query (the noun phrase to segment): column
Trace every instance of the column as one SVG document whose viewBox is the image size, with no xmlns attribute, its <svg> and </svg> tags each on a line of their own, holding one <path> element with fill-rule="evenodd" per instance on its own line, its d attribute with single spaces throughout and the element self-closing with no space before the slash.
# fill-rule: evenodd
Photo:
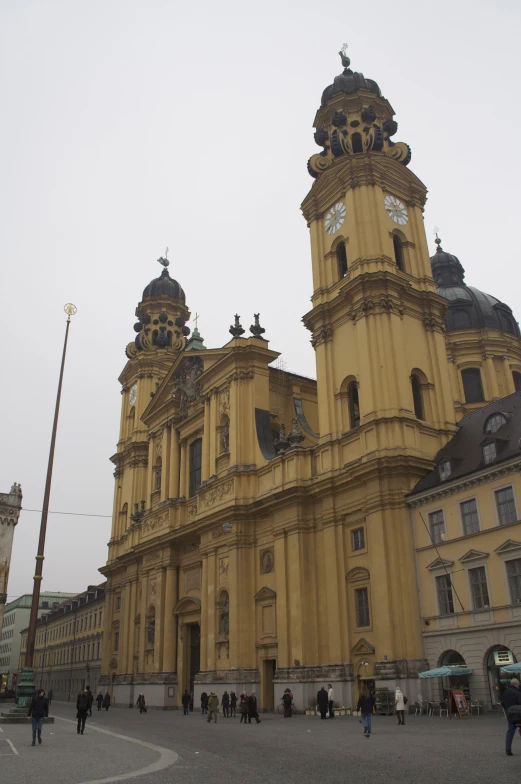
<svg viewBox="0 0 521 784">
<path fill-rule="evenodd" d="M 218 435 L 217 428 L 218 424 L 217 420 L 218 408 L 218 395 L 216 392 L 210 399 L 210 423 L 209 442 L 210 476 L 216 473 L 216 458 L 219 453 Z"/>
<path fill-rule="evenodd" d="M 289 627 L 289 619 L 287 602 L 286 579 L 286 548 L 285 535 L 283 531 L 279 531 L 276 535 L 274 546 L 276 587 L 277 598 L 276 602 L 278 651 L 278 659 L 277 663 L 278 667 L 289 667 L 293 662 L 289 660 L 289 648 L 291 631 Z"/>
<path fill-rule="evenodd" d="M 188 495 L 187 464 L 187 444 L 186 439 L 182 439 L 181 444 L 180 474 L 179 481 L 179 496 L 182 497 L 182 496 L 187 497 Z"/>
<path fill-rule="evenodd" d="M 215 632 L 216 624 L 215 614 L 216 594 L 216 551 L 214 550 L 208 554 L 207 565 L 207 578 L 206 593 L 204 597 L 207 603 L 208 610 L 206 615 L 207 621 L 206 633 L 207 645 L 207 660 L 208 670 L 216 670 L 216 664 Z"/>
<path fill-rule="evenodd" d="M 163 445 L 162 454 L 162 470 L 161 493 L 160 497 L 162 502 L 169 498 L 170 471 L 171 449 L 171 426 L 166 426 L 163 431 L 163 437 L 162 441 Z"/>
<path fill-rule="evenodd" d="M 107 586 L 105 593 L 104 624 L 103 623 L 104 633 L 104 641 L 102 657 L 102 672 L 105 676 L 109 674 L 109 665 L 112 654 L 112 631 L 113 609 L 113 591 L 112 587 Z M 74 657 L 76 642 L 76 634 L 73 630 L 73 635 L 72 656 Z M 74 629 L 77 617 L 75 612 L 73 619 Z"/>
<path fill-rule="evenodd" d="M 341 630 L 346 620 L 340 617 L 339 588 L 336 554 L 337 554 L 336 527 L 334 520 L 323 528 L 324 549 L 325 557 L 324 568 L 326 572 L 325 589 L 327 600 L 326 605 L 328 652 L 328 663 L 337 663 L 342 660 L 341 651 Z"/>
<path fill-rule="evenodd" d="M 145 669 L 145 659 L 146 635 L 146 622 L 147 608 L 148 586 L 149 576 L 147 572 L 141 575 L 141 589 L 140 614 L 139 652 L 139 661 L 138 672 L 144 673 Z"/>
<path fill-rule="evenodd" d="M 135 644 L 135 625 L 137 584 L 134 580 L 129 583 L 129 588 L 127 594 L 128 600 L 125 608 L 125 612 L 127 627 L 126 652 L 127 650 L 126 663 L 126 673 L 131 674 L 133 673 L 133 660 Z"/>
<path fill-rule="evenodd" d="M 176 641 L 175 637 L 176 631 L 176 619 L 174 615 L 174 609 L 178 601 L 177 574 L 177 566 L 169 566 L 166 568 L 164 600 L 163 605 L 164 610 L 163 623 L 163 656 L 162 671 L 167 672 L 176 672 Z"/>
<path fill-rule="evenodd" d="M 202 481 L 206 481 L 210 475 L 210 453 L 211 449 L 210 440 L 211 431 L 210 424 L 210 398 L 206 397 L 204 405 L 204 425 L 202 445 Z"/>
<path fill-rule="evenodd" d="M 154 455 L 155 439 L 152 435 L 149 440 L 148 460 L 147 475 L 147 483 L 145 499 L 147 509 L 150 505 L 150 496 L 152 492 L 153 488 L 153 475 Z"/>
<path fill-rule="evenodd" d="M 165 588 L 164 583 L 166 574 L 163 568 L 160 572 L 156 572 L 153 578 L 156 585 L 156 589 L 155 596 L 153 597 L 155 609 L 155 635 L 153 665 L 153 671 L 158 673 L 163 671 L 164 622 Z"/>
<path fill-rule="evenodd" d="M 170 450 L 170 457 L 169 498 L 178 498 L 180 494 L 179 490 L 180 470 L 180 452 L 179 435 L 176 427 L 171 427 Z"/>
<path fill-rule="evenodd" d="M 498 399 L 500 396 L 494 360 L 494 356 L 491 354 L 484 354 L 484 361 L 486 369 L 486 385 L 492 399 Z M 485 387 L 485 396 L 487 391 Z"/>
</svg>

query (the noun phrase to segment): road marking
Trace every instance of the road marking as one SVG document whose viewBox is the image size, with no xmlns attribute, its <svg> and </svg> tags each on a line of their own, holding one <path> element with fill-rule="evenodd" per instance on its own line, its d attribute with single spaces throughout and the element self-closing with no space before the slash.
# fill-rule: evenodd
<svg viewBox="0 0 521 784">
<path fill-rule="evenodd" d="M 14 754 L 18 756 L 20 756 L 18 752 L 11 741 L 8 739 L 4 739 L 6 740 L 1 740 L 0 743 L 7 743 L 10 747 L 11 751 L 6 753 L 0 751 L 0 756 L 3 755 L 9 755 Z M 0 748 L 2 748 L 1 745 Z"/>
<path fill-rule="evenodd" d="M 159 754 L 159 759 L 144 768 L 118 775 L 102 779 L 91 780 L 79 782 L 79 784 L 108 784 L 112 782 L 122 781 L 162 770 L 172 765 L 178 761 L 179 755 L 175 752 L 169 749 L 128 736 L 120 734 L 98 727 L 94 724 L 90 723 L 89 728 L 115 738 L 143 746 Z M 54 714 L 57 719 L 76 725 L 76 721 L 60 717 Z"/>
<path fill-rule="evenodd" d="M 4 732 L 2 728 L 0 726 L 0 732 L 3 733 Z"/>
</svg>

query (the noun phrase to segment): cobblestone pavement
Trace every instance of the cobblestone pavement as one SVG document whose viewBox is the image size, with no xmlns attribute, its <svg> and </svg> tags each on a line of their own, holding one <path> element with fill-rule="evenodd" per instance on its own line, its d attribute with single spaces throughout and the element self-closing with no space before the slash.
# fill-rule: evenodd
<svg viewBox="0 0 521 784">
<path fill-rule="evenodd" d="M 507 758 L 504 751 L 505 720 L 496 716 L 476 717 L 469 720 L 408 716 L 405 727 L 398 726 L 394 717 L 374 717 L 372 738 L 366 740 L 357 718 L 337 717 L 332 721 L 300 716 L 287 720 L 275 715 L 261 715 L 262 724 L 240 725 L 239 720 L 220 717 L 217 724 L 208 724 L 198 712 L 185 717 L 179 712 L 150 711 L 142 715 L 135 709 L 113 708 L 107 713 L 94 711 L 83 736 L 76 735 L 75 710 L 71 704 L 54 702 L 52 707 L 57 722 L 44 728 L 44 745 L 31 748 L 30 726 L 3 725 L 0 734 L 0 779 L 3 784 L 84 784 L 114 781 L 159 784 L 182 780 L 182 784 L 267 784 L 302 782 L 313 784 L 326 779 L 329 784 L 367 781 L 406 784 L 429 782 L 468 784 L 496 781 L 506 784 L 518 784 L 521 779 L 521 736 L 514 737 L 514 757 Z"/>
</svg>

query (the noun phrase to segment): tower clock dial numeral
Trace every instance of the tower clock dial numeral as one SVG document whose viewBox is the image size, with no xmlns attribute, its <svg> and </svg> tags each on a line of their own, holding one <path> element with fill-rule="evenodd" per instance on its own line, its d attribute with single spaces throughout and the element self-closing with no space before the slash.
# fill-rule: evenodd
<svg viewBox="0 0 521 784">
<path fill-rule="evenodd" d="M 400 225 L 405 225 L 408 221 L 408 214 L 405 205 L 395 197 L 390 195 L 386 195 L 384 200 L 385 208 L 388 215 L 394 222 Z"/>
<path fill-rule="evenodd" d="M 338 231 L 344 222 L 346 215 L 346 206 L 340 202 L 334 205 L 328 212 L 325 218 L 324 223 L 325 230 L 328 235 L 333 235 Z"/>
<path fill-rule="evenodd" d="M 130 388 L 129 397 L 129 402 L 131 406 L 135 404 L 137 397 L 137 384 L 135 384 Z"/>
</svg>

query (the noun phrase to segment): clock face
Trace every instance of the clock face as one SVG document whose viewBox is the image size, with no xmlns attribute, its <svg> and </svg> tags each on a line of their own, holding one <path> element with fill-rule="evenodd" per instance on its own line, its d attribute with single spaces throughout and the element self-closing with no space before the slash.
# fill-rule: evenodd
<svg viewBox="0 0 521 784">
<path fill-rule="evenodd" d="M 130 388 L 129 397 L 129 402 L 132 407 L 135 403 L 137 398 L 137 384 L 135 384 Z"/>
<path fill-rule="evenodd" d="M 346 206 L 340 202 L 334 205 L 328 212 L 325 218 L 324 225 L 326 231 L 328 235 L 333 235 L 338 231 L 344 222 L 346 215 Z"/>
<path fill-rule="evenodd" d="M 388 215 L 394 222 L 400 225 L 405 225 L 408 221 L 408 216 L 406 208 L 402 202 L 395 197 L 390 195 L 386 195 L 384 200 L 385 208 Z"/>
</svg>

